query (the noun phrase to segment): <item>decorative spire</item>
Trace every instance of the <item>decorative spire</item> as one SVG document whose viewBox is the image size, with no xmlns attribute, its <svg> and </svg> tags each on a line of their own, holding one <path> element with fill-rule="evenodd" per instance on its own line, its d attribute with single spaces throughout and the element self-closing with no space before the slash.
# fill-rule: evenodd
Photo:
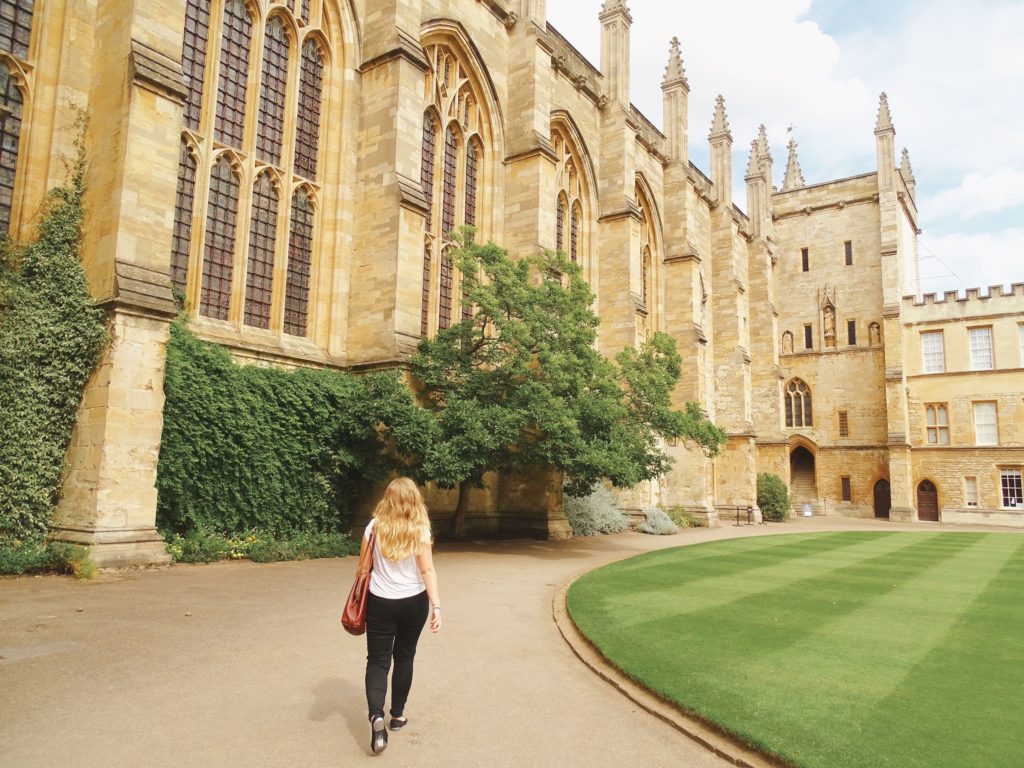
<svg viewBox="0 0 1024 768">
<path fill-rule="evenodd" d="M 731 143 L 732 137 L 725 111 L 723 95 L 718 95 L 716 99 L 716 105 L 712 124 L 709 139 L 713 140 L 720 137 L 726 137 Z"/>
<path fill-rule="evenodd" d="M 875 132 L 894 131 L 894 127 L 892 123 L 886 92 L 882 92 L 880 96 L 880 101 L 878 114 L 875 128 Z"/>
<path fill-rule="evenodd" d="M 677 81 L 682 81 L 683 85 L 688 85 L 680 54 L 680 42 L 678 37 L 673 37 L 670 44 L 670 53 L 663 80 L 663 84 L 668 84 Z"/>
<path fill-rule="evenodd" d="M 758 145 L 758 139 L 751 140 L 751 148 L 746 173 L 746 177 L 754 177 L 760 172 L 760 155 Z"/>
<path fill-rule="evenodd" d="M 757 141 L 757 148 L 760 161 L 770 163 L 772 159 L 767 138 L 765 125 L 761 124 L 759 127 L 759 131 Z"/>
<path fill-rule="evenodd" d="M 913 170 L 911 166 L 909 153 L 907 148 L 903 148 L 902 152 L 900 169 L 904 179 L 914 179 Z"/>
<path fill-rule="evenodd" d="M 786 191 L 806 186 L 799 163 L 797 155 L 797 143 L 791 134 L 788 144 L 788 158 L 782 190 Z"/>
</svg>

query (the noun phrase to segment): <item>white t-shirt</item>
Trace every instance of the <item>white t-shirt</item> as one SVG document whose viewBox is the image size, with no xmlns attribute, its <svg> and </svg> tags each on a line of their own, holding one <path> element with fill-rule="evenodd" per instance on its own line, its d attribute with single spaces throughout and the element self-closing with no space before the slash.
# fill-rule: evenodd
<svg viewBox="0 0 1024 768">
<path fill-rule="evenodd" d="M 369 587 L 369 591 L 376 596 L 389 599 L 400 599 L 414 596 L 424 591 L 425 587 L 415 555 L 397 561 L 393 561 L 383 556 L 380 551 L 379 542 L 374 540 L 373 563 Z M 371 519 L 364 532 L 363 540 L 368 540 L 375 524 L 375 519 Z M 420 542 L 427 543 L 431 541 L 429 529 L 425 529 Z"/>
</svg>

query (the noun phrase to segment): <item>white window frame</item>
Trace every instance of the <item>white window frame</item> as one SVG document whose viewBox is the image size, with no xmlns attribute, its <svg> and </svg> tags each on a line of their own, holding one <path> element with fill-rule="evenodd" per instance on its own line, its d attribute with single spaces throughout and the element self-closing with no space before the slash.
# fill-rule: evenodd
<svg viewBox="0 0 1024 768">
<path fill-rule="evenodd" d="M 930 403 L 925 405 L 926 411 L 926 441 L 928 445 L 950 445 L 949 431 L 948 408 L 946 403 Z"/>
<path fill-rule="evenodd" d="M 1000 501 L 1002 509 L 1024 509 L 1024 496 L 1022 496 L 1022 473 L 1020 468 L 1000 468 Z"/>
<path fill-rule="evenodd" d="M 973 403 L 975 432 L 975 445 L 982 446 L 991 446 L 998 445 L 998 422 L 997 403 L 990 401 Z M 992 418 L 987 418 L 990 413 Z"/>
<path fill-rule="evenodd" d="M 964 499 L 966 507 L 977 508 L 979 503 L 977 478 L 974 476 L 964 477 Z"/>
<path fill-rule="evenodd" d="M 971 371 L 992 370 L 994 366 L 994 352 L 991 326 L 968 328 Z"/>
<path fill-rule="evenodd" d="M 943 331 L 925 331 L 921 333 L 922 367 L 923 373 L 945 373 L 944 348 L 944 336 Z"/>
</svg>

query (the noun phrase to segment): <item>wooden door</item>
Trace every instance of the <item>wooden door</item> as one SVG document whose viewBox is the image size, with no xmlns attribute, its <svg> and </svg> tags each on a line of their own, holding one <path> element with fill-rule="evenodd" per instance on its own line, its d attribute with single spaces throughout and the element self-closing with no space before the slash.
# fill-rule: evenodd
<svg viewBox="0 0 1024 768">
<path fill-rule="evenodd" d="M 937 489 L 931 481 L 925 480 L 919 484 L 917 493 L 918 511 L 918 520 L 923 521 L 938 521 L 939 518 L 938 513 Z"/>
<path fill-rule="evenodd" d="M 887 480 L 882 479 L 877 482 L 874 488 L 874 514 L 876 518 L 888 519 L 891 506 L 891 498 L 890 485 Z"/>
</svg>

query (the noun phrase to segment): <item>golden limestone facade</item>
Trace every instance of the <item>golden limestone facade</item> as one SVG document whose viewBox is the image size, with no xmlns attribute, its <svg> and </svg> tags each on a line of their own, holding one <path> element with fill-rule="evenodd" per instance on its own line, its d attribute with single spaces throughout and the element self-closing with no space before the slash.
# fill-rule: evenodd
<svg viewBox="0 0 1024 768">
<path fill-rule="evenodd" d="M 709 174 L 689 162 L 688 87 L 677 40 L 669 46 L 660 130 L 629 102 L 630 12 L 622 0 L 608 0 L 601 9 L 601 68 L 588 63 L 546 20 L 544 0 L 152 0 L 0 0 L 0 132 L 0 224 L 16 239 L 30 236 L 46 189 L 63 180 L 62 156 L 73 154 L 75 107 L 87 110 L 88 187 L 83 257 L 94 296 L 109 312 L 113 341 L 88 386 L 68 457 L 56 535 L 90 545 L 102 565 L 158 562 L 165 556 L 155 527 L 155 474 L 160 442 L 165 341 L 179 291 L 200 335 L 229 347 L 242 361 L 364 370 L 399 365 L 423 337 L 458 320 L 465 310 L 449 254 L 451 230 L 467 223 L 517 256 L 558 247 L 579 263 L 597 295 L 601 350 L 610 354 L 659 330 L 673 335 L 686 362 L 676 399 L 698 401 L 730 437 L 714 461 L 685 445 L 666 446 L 677 462 L 668 477 L 621 494 L 626 509 L 682 505 L 711 520 L 754 503 L 756 472 L 775 472 L 792 484 L 795 506 L 821 513 L 1021 524 L 1021 468 L 1024 463 L 1024 289 L 915 300 L 917 211 L 909 158 L 896 165 L 894 131 L 884 96 L 875 131 L 879 162 L 870 174 L 806 186 L 792 144 L 784 182 L 777 190 L 765 132 L 752 141 L 744 200 L 733 199 L 733 139 L 721 97 L 711 118 Z M 557 486 L 503 477 L 473 497 L 477 531 L 526 528 L 551 536 L 566 532 Z M 431 505 L 442 517 L 454 500 L 435 491 Z"/>
</svg>

